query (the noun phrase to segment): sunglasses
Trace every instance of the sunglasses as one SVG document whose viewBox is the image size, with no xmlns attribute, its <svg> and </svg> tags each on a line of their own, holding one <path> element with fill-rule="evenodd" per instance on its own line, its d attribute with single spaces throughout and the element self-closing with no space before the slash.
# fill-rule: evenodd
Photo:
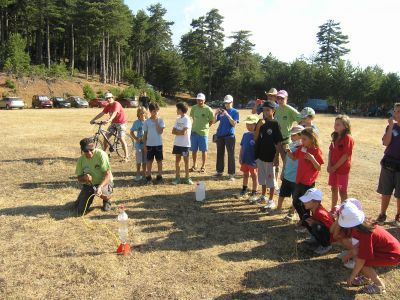
<svg viewBox="0 0 400 300">
<path fill-rule="evenodd" d="M 91 149 L 87 149 L 81 150 L 85 153 L 94 152 L 95 149 L 93 148 Z"/>
<path fill-rule="evenodd" d="M 286 98 L 281 97 L 277 97 L 278 100 L 284 100 Z"/>
</svg>

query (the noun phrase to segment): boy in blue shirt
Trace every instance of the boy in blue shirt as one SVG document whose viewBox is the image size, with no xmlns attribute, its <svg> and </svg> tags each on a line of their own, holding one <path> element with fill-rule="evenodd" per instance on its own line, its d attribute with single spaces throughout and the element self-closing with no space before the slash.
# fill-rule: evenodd
<svg viewBox="0 0 400 300">
<path fill-rule="evenodd" d="M 242 190 L 240 194 L 240 198 L 246 197 L 248 193 L 248 184 L 249 176 L 251 176 L 252 182 L 252 188 L 250 197 L 250 201 L 257 197 L 256 195 L 257 187 L 257 167 L 255 157 L 255 150 L 254 148 L 255 144 L 254 137 L 254 133 L 256 126 L 257 122 L 259 121 L 259 117 L 256 115 L 249 115 L 245 121 L 246 127 L 248 131 L 244 133 L 240 144 L 241 145 L 239 157 L 239 162 L 241 166 L 240 170 L 243 172 L 243 185 Z"/>
<path fill-rule="evenodd" d="M 144 149 L 144 132 L 143 127 L 144 123 L 147 118 L 147 111 L 144 106 L 137 109 L 137 120 L 133 122 L 130 132 L 130 134 L 134 141 L 134 145 L 136 152 L 136 164 L 137 170 L 136 174 L 135 181 L 139 181 L 145 178 L 146 166 L 147 160 L 146 155 Z"/>
</svg>

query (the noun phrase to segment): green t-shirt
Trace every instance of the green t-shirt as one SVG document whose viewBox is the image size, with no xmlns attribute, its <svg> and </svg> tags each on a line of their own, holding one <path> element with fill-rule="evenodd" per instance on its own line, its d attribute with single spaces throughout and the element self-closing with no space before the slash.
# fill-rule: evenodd
<svg viewBox="0 0 400 300">
<path fill-rule="evenodd" d="M 197 106 L 199 105 L 194 105 L 191 110 L 190 113 L 190 117 L 192 117 L 193 121 L 192 127 L 192 131 L 202 136 L 208 136 L 209 128 L 209 124 L 213 119 L 213 112 L 211 108 L 209 106 L 205 105 L 203 107 Z"/>
<path fill-rule="evenodd" d="M 92 158 L 90 159 L 83 155 L 79 158 L 77 163 L 75 172 L 77 176 L 81 176 L 85 174 L 90 174 L 92 177 L 92 184 L 97 185 L 103 181 L 106 171 L 111 170 L 107 153 L 100 149 L 96 149 Z M 112 180 L 112 174 L 111 176 L 111 182 Z"/>
<path fill-rule="evenodd" d="M 279 106 L 276 110 L 274 117 L 275 120 L 277 120 L 281 130 L 282 136 L 284 140 L 290 138 L 290 131 L 292 127 L 294 122 L 299 122 L 300 118 L 300 113 L 294 108 L 289 105 L 285 105 L 287 106 Z"/>
</svg>

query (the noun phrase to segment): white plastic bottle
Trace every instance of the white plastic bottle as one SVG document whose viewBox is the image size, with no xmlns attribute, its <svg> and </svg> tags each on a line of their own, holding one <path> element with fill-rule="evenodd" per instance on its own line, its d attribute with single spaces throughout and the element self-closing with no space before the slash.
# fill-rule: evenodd
<svg viewBox="0 0 400 300">
<path fill-rule="evenodd" d="M 196 201 L 197 201 L 201 202 L 205 200 L 205 182 L 203 181 L 196 183 L 195 196 Z"/>
<path fill-rule="evenodd" d="M 127 239 L 128 231 L 128 216 L 125 211 L 123 205 L 120 206 L 121 211 L 117 218 L 119 226 L 118 229 L 119 237 L 122 244 L 125 244 Z"/>
</svg>

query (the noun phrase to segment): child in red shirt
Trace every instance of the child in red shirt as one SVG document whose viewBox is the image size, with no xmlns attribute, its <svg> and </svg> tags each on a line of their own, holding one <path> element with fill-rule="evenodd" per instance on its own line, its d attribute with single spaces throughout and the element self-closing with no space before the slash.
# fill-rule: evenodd
<svg viewBox="0 0 400 300">
<path fill-rule="evenodd" d="M 357 206 L 350 202 L 345 202 L 339 212 L 338 221 L 339 227 L 352 229 L 352 237 L 358 240 L 358 247 L 350 254 L 356 258 L 355 266 L 347 282 L 350 286 L 364 286 L 358 292 L 372 294 L 380 294 L 385 292 L 385 286 L 382 280 L 377 274 L 373 266 L 395 266 L 400 264 L 400 242 L 388 232 L 378 225 L 375 226 L 365 220 L 365 216 L 363 212 L 357 208 Z M 361 272 L 363 276 L 357 276 Z"/>
<path fill-rule="evenodd" d="M 315 131 L 311 128 L 306 128 L 301 133 L 302 147 L 299 147 L 293 154 L 287 145 L 285 145 L 285 150 L 291 159 L 298 160 L 298 169 L 296 177 L 296 187 L 293 196 L 293 205 L 299 215 L 300 221 L 310 217 L 309 210 L 305 209 L 303 204 L 300 200 L 300 197 L 304 195 L 306 191 L 315 186 L 315 182 L 321 169 L 321 166 L 324 162 L 322 156 L 322 152 L 319 147 L 318 137 Z"/>
<path fill-rule="evenodd" d="M 348 198 L 347 192 L 352 156 L 352 150 L 354 145 L 354 141 L 350 134 L 351 134 L 350 118 L 346 115 L 338 115 L 335 120 L 334 131 L 331 135 L 332 137 L 332 141 L 329 150 L 329 159 L 327 169 L 329 176 L 329 181 L 328 183 L 331 187 L 332 194 L 331 213 L 335 215 L 337 208 L 336 206 L 338 201 L 339 195 L 342 203 Z"/>
<path fill-rule="evenodd" d="M 319 243 L 319 247 L 313 252 L 320 255 L 324 254 L 328 252 L 332 249 L 331 243 L 333 239 L 330 230 L 331 227 L 334 222 L 332 215 L 321 205 L 322 197 L 323 195 L 321 191 L 315 188 L 311 188 L 301 197 L 299 199 L 304 205 L 305 209 L 310 210 L 311 216 L 305 219 L 303 224 L 308 230 L 314 239 Z"/>
</svg>

